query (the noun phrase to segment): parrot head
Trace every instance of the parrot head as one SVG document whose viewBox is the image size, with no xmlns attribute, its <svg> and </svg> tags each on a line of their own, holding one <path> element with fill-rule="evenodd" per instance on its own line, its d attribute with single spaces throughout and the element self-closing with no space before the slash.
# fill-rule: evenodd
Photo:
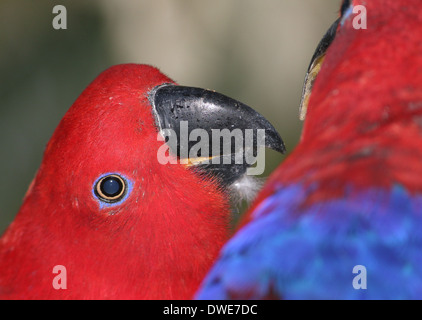
<svg viewBox="0 0 422 320">
<path fill-rule="evenodd" d="M 283 142 L 273 127 L 257 112 L 237 101 L 218 93 L 203 89 L 179 86 L 157 69 L 147 65 L 127 64 L 112 67 L 100 74 L 83 92 L 64 116 L 47 145 L 42 163 L 26 195 L 19 213 L 0 241 L 0 298 L 44 298 L 99 299 L 107 298 L 170 299 L 191 297 L 227 237 L 230 217 L 230 198 L 228 193 L 232 185 L 245 174 L 249 164 L 206 163 L 216 155 L 203 155 L 184 158 L 182 137 L 178 137 L 170 148 L 163 137 L 167 131 L 179 134 L 182 121 L 188 122 L 187 134 L 198 128 L 207 133 L 230 126 L 243 131 L 247 128 L 266 130 L 268 134 L 263 144 L 254 138 L 259 147 L 265 146 L 284 152 Z M 54 266 L 64 266 L 67 274 L 67 288 L 58 290 L 52 286 Z M 164 157 L 168 163 L 162 163 L 159 157 Z M 234 150 L 230 157 L 243 150 Z M 169 134 L 167 141 L 174 137 Z"/>
<path fill-rule="evenodd" d="M 422 291 L 421 260 L 422 144 L 422 2 L 418 0 L 344 0 L 342 4 L 339 18 L 330 28 L 316 49 L 306 75 L 302 100 L 301 117 L 306 118 L 300 142 L 289 156 L 272 174 L 235 234 L 222 250 L 218 261 L 207 276 L 196 297 L 204 299 L 420 299 Z"/>
<path fill-rule="evenodd" d="M 417 140 L 420 128 L 417 121 L 412 121 L 419 117 L 422 95 L 420 90 L 422 61 L 419 53 L 421 49 L 420 14 L 421 2 L 416 0 L 407 1 L 359 0 L 343 0 L 340 8 L 339 17 L 328 30 L 315 50 L 306 74 L 300 109 L 300 117 L 305 120 L 300 143 L 296 149 L 297 154 L 307 154 L 301 166 L 295 165 L 294 156 L 291 163 L 295 169 L 285 171 L 291 160 L 287 160 L 275 179 L 279 181 L 281 176 L 288 181 L 306 181 L 307 185 L 317 182 L 325 186 L 309 202 L 323 198 L 341 195 L 342 185 L 352 181 L 356 185 L 363 188 L 369 185 L 391 187 L 395 181 L 416 191 L 422 190 L 422 186 L 416 178 L 420 170 L 419 161 L 420 155 Z M 333 171 L 337 182 L 332 184 Z M 415 174 L 407 174 L 410 167 Z M 391 167 L 395 170 L 385 170 Z"/>
</svg>

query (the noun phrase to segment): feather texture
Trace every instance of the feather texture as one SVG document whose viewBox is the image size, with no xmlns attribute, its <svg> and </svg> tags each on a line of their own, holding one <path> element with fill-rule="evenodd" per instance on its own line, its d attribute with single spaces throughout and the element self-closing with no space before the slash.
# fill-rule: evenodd
<svg viewBox="0 0 422 320">
<path fill-rule="evenodd" d="M 238 231 L 223 249 L 219 258 L 196 295 L 200 299 L 276 298 L 299 299 L 305 298 L 376 299 L 422 298 L 422 179 L 422 28 L 422 2 L 418 0 L 401 1 L 391 0 L 353 0 L 346 4 L 352 6 L 363 5 L 368 13 L 367 29 L 355 29 L 354 24 L 355 15 L 349 9 L 338 26 L 335 38 L 328 50 L 312 89 L 303 132 L 299 145 L 271 176 L 239 227 Z M 367 268 L 367 289 L 356 290 L 352 284 L 354 278 L 353 267 L 361 264 Z"/>
<path fill-rule="evenodd" d="M 422 247 L 422 235 L 420 231 L 422 227 L 422 196 L 412 196 L 401 186 L 395 186 L 389 190 L 376 188 L 364 190 L 347 189 L 345 197 L 318 202 L 306 207 L 301 204 L 314 192 L 317 187 L 305 188 L 301 185 L 279 186 L 275 193 L 262 202 L 253 213 L 253 221 L 238 232 L 227 246 L 223 248 L 219 262 L 207 277 L 197 297 L 201 299 L 263 299 L 274 298 L 297 299 L 355 299 L 416 298 L 422 296 L 422 277 L 420 248 Z M 367 271 L 367 289 L 355 289 L 352 284 L 354 277 L 353 268 L 358 265 L 364 266 Z"/>
</svg>

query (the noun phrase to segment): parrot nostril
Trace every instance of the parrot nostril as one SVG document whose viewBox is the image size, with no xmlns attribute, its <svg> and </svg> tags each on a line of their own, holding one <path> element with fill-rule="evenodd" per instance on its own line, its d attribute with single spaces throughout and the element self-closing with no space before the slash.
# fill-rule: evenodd
<svg viewBox="0 0 422 320">
<path fill-rule="evenodd" d="M 117 202 L 123 198 L 126 192 L 127 186 L 126 181 L 120 176 L 115 174 L 111 174 L 101 178 L 96 184 L 94 192 L 97 197 L 102 201 L 109 203 L 113 203 Z"/>
</svg>

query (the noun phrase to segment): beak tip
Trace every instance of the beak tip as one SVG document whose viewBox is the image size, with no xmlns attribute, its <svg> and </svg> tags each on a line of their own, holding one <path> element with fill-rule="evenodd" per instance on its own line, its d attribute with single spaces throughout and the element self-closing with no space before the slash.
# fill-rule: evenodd
<svg viewBox="0 0 422 320">
<path fill-rule="evenodd" d="M 286 149 L 286 148 L 283 140 L 277 130 L 267 121 L 266 122 L 266 130 L 265 147 L 285 155 Z"/>
<path fill-rule="evenodd" d="M 285 154 L 286 150 L 286 149 L 285 145 L 283 141 L 279 136 L 279 141 L 275 142 L 277 143 L 272 143 L 268 146 L 267 147 L 282 154 Z"/>
</svg>

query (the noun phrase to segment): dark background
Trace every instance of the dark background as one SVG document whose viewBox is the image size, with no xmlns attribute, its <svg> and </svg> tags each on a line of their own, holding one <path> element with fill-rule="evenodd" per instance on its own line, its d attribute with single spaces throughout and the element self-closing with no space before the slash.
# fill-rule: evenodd
<svg viewBox="0 0 422 320">
<path fill-rule="evenodd" d="M 340 0 L 152 0 L 146 1 L 124 0 L 61 0 L 0 0 L 0 166 L 2 170 L 0 188 L 0 234 L 6 228 L 18 211 L 27 188 L 40 164 L 45 146 L 62 116 L 85 87 L 101 72 L 111 65 L 130 62 L 153 64 L 180 84 L 213 89 L 246 103 L 268 118 L 283 137 L 290 152 L 298 142 L 302 125 L 298 118 L 298 109 L 303 80 L 310 58 L 319 40 L 337 16 Z M 55 5 L 64 5 L 67 10 L 67 30 L 55 30 L 51 23 L 55 16 L 52 12 Z M 267 151 L 266 176 L 282 161 L 283 157 L 272 151 Z"/>
</svg>

